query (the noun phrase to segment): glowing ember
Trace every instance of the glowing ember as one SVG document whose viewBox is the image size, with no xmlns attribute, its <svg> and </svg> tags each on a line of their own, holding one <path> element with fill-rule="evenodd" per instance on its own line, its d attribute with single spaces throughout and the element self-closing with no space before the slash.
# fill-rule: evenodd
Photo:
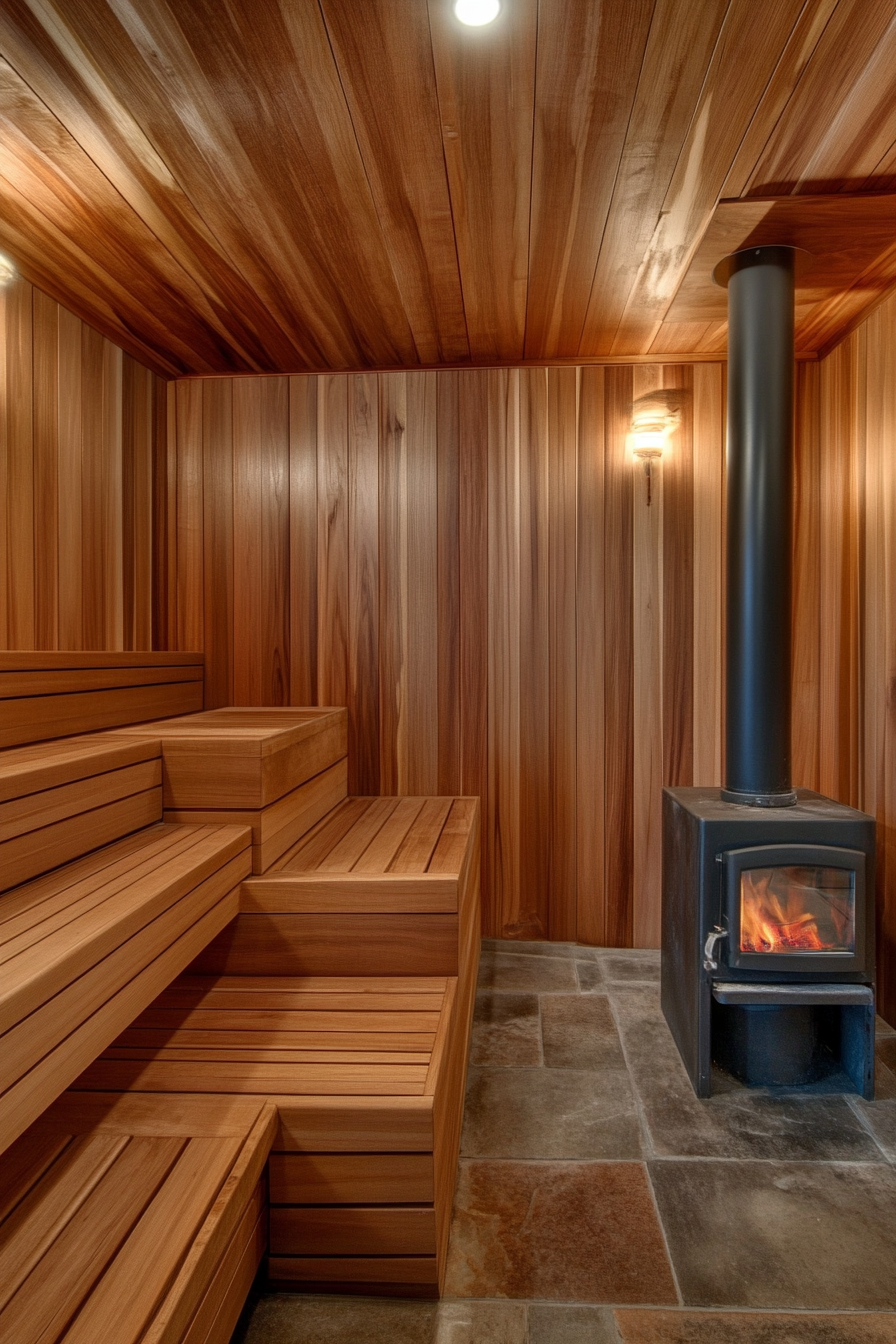
<svg viewBox="0 0 896 1344">
<path fill-rule="evenodd" d="M 764 953 L 789 953 L 852 950 L 854 945 L 851 888 L 844 885 L 849 876 L 842 870 L 810 870 L 794 868 L 770 868 L 746 871 L 741 874 L 741 951 Z"/>
</svg>

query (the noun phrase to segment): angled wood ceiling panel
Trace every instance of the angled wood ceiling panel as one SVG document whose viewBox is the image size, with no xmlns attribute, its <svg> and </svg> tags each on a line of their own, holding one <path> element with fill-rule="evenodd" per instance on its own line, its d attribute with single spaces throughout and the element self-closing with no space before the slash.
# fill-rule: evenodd
<svg viewBox="0 0 896 1344">
<path fill-rule="evenodd" d="M 896 20 L 892 0 L 507 0 L 495 25 L 479 30 L 462 29 L 444 0 L 143 0 L 0 0 L 0 242 L 30 279 L 164 374 L 316 370 L 714 353 L 724 349 L 724 324 L 674 319 L 675 296 L 721 199 L 896 189 Z M 837 295 L 815 337 L 828 341 L 835 313 L 854 321 L 858 289 L 877 296 L 896 280 L 896 256 L 889 252 L 840 307 Z"/>
</svg>

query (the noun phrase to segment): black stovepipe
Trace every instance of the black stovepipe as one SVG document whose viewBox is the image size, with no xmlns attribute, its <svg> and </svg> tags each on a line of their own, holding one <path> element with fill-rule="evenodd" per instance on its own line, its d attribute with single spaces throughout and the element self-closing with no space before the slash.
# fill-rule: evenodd
<svg viewBox="0 0 896 1344">
<path fill-rule="evenodd" d="M 797 801 L 791 785 L 791 633 L 795 249 L 779 245 L 745 249 L 728 257 L 716 270 L 717 281 L 728 286 L 727 588 L 726 633 L 726 758 L 724 800 L 754 806 L 790 806 Z"/>
</svg>

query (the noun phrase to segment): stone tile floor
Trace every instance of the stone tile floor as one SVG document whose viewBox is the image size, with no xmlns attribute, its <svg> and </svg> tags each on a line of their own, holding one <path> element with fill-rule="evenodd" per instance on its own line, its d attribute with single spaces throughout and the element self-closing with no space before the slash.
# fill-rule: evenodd
<svg viewBox="0 0 896 1344">
<path fill-rule="evenodd" d="M 877 1101 L 816 1091 L 784 1093 L 748 1090 L 720 1074 L 710 1100 L 695 1099 L 659 1008 L 659 956 L 655 952 L 602 950 L 565 944 L 486 942 L 483 948 L 445 1299 L 438 1303 L 349 1298 L 260 1296 L 250 1302 L 232 1344 L 896 1344 L 896 1032 L 879 1022 Z"/>
</svg>

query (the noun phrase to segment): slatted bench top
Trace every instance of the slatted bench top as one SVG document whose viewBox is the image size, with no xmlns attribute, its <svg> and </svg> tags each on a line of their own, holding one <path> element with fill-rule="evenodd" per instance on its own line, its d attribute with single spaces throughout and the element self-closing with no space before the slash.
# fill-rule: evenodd
<svg viewBox="0 0 896 1344">
<path fill-rule="evenodd" d="M 0 896 L 0 1150 L 11 1142 L 114 1036 L 169 983 L 236 913 L 239 881 L 250 871 L 249 831 L 239 827 L 185 827 L 160 823 Z"/>
<path fill-rule="evenodd" d="M 353 873 L 362 878 L 382 874 L 459 874 L 479 807 L 476 798 L 430 797 L 350 797 L 337 807 L 274 865 L 271 871 L 285 875 L 314 872 L 340 874 Z"/>
<path fill-rule="evenodd" d="M 467 798 L 376 798 L 350 797 L 336 807 L 264 873 L 246 880 L 241 891 L 242 912 L 316 912 L 373 914 L 456 913 L 468 869 L 476 853 L 479 811 L 478 800 Z"/>
<path fill-rule="evenodd" d="M 83 1073 L 74 1086 L 79 1089 L 147 1091 L 224 1091 L 280 1097 L 319 1096 L 423 1096 L 426 1092 L 440 1020 L 452 980 L 442 977 L 303 977 L 182 977 L 170 986 Z"/>
<path fill-rule="evenodd" d="M 67 1093 L 34 1124 L 4 1157 L 0 1179 L 0 1340 L 5 1344 L 98 1344 L 198 1344 L 210 1338 L 227 1339 L 264 1248 L 266 1213 L 262 1173 L 277 1127 L 275 1108 L 253 1098 L 78 1096 Z M 243 1264 L 240 1300 L 230 1304 L 229 1322 L 219 1317 L 228 1289 Z"/>
</svg>

